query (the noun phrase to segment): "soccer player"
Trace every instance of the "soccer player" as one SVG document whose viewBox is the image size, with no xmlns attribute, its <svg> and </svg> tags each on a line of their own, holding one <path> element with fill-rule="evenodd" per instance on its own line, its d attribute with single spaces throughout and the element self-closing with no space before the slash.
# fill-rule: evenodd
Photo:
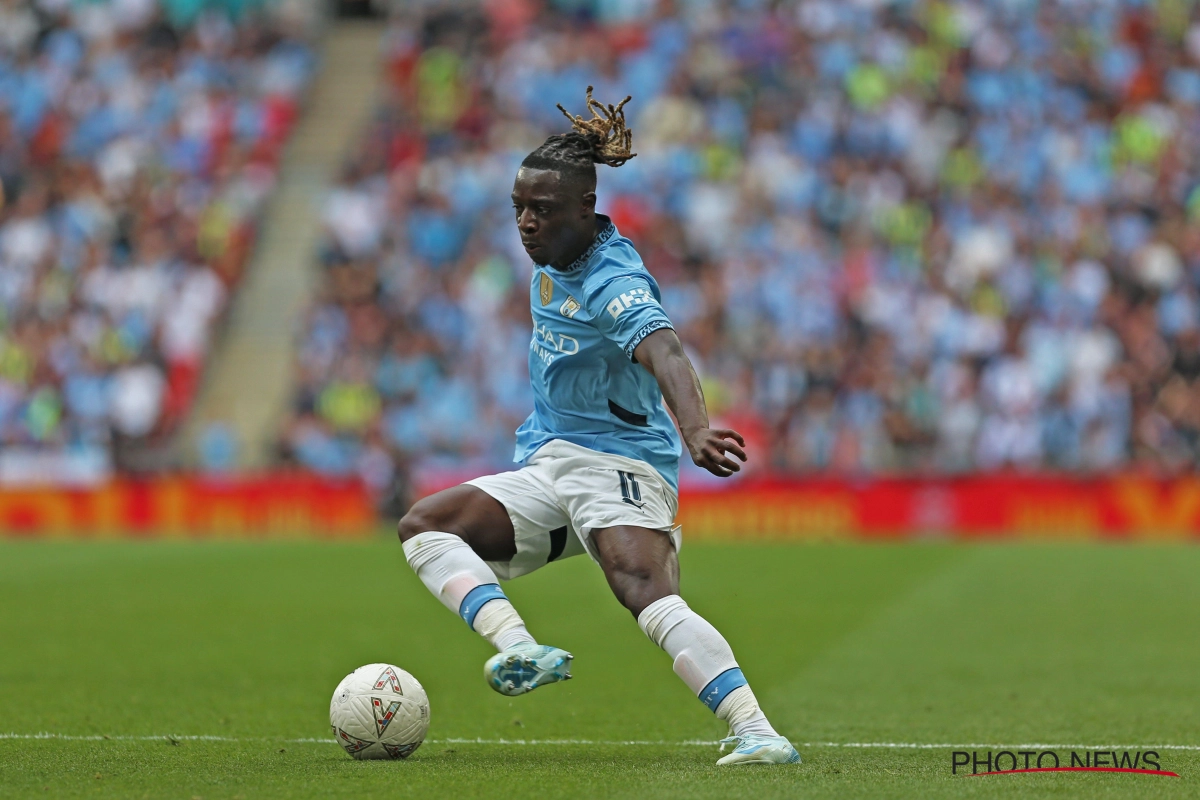
<svg viewBox="0 0 1200 800">
<path fill-rule="evenodd" d="M 596 207 L 596 163 L 618 167 L 634 156 L 622 104 L 606 107 L 592 99 L 590 86 L 586 97 L 592 119 L 569 115 L 573 131 L 550 137 L 522 161 L 511 196 L 521 241 L 535 265 L 530 292 L 533 323 L 529 362 L 535 409 L 518 430 L 515 460 L 525 465 L 517 471 L 480 478 L 420 500 L 401 520 L 398 531 L 409 564 L 430 591 L 500 652 L 485 663 L 485 678 L 495 691 L 512 697 L 570 677 L 571 653 L 537 643 L 497 582 L 530 573 L 548 563 L 586 552 L 601 568 L 613 592 L 649 638 L 671 656 L 675 672 L 710 710 L 729 725 L 731 735 L 721 742 L 735 748 L 717 764 L 798 764 L 800 755 L 768 722 L 723 636 L 679 597 L 677 489 L 681 440 L 662 400 L 672 411 L 694 463 L 722 478 L 732 475 L 746 459 L 743 438 L 733 430 L 711 429 L 698 379 L 660 303 L 660 291 L 633 246 Z"/>
</svg>

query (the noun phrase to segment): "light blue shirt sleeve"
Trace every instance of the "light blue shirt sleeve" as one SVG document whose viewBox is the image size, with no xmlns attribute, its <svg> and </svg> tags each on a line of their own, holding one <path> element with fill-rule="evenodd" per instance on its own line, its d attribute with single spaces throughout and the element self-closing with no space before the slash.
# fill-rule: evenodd
<svg viewBox="0 0 1200 800">
<path fill-rule="evenodd" d="M 657 287 L 644 277 L 638 275 L 622 274 L 601 283 L 593 290 L 588 291 L 585 298 L 586 307 L 596 327 L 603 336 L 618 345 L 630 360 L 634 360 L 633 351 L 649 334 L 660 329 L 673 327 L 661 305 Z"/>
</svg>

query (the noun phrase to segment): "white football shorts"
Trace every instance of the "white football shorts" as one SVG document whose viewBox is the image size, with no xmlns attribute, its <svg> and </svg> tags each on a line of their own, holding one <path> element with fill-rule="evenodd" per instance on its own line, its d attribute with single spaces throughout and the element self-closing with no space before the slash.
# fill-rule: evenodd
<svg viewBox="0 0 1200 800">
<path fill-rule="evenodd" d="M 678 509 L 678 494 L 647 462 L 603 453 L 561 440 L 553 440 L 539 449 L 522 469 L 466 481 L 499 501 L 508 512 L 514 528 L 517 552 L 510 562 L 487 562 L 499 579 L 509 580 L 532 572 L 546 564 L 586 552 L 598 563 L 598 556 L 589 534 L 594 530 L 617 526 L 636 526 L 669 533 L 677 551 L 681 545 L 680 528 L 673 523 Z"/>
</svg>

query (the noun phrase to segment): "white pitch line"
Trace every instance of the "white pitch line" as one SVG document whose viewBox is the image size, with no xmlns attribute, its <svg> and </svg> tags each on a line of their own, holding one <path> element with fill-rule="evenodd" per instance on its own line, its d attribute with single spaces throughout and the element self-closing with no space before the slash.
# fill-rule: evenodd
<svg viewBox="0 0 1200 800">
<path fill-rule="evenodd" d="M 1146 744 L 1062 744 L 1040 743 L 1010 744 L 982 743 L 907 743 L 884 742 L 867 743 L 808 742 L 810 743 L 797 743 L 797 746 L 820 747 L 917 749 L 949 749 L 1054 750 L 1167 750 L 1200 751 L 1200 745 Z"/>
<path fill-rule="evenodd" d="M 211 735 L 155 735 L 143 736 L 121 735 L 72 735 L 44 732 L 30 734 L 0 733 L 0 740 L 52 740 L 75 741 L 162 741 L 166 740 L 185 741 L 209 741 L 232 742 L 255 741 L 278 741 L 273 739 L 261 738 L 242 738 Z M 330 742 L 336 741 L 330 738 Z"/>
<path fill-rule="evenodd" d="M 1059 750 L 1167 750 L 1200 751 L 1200 745 L 1180 745 L 1058 744 L 1038 743 L 1022 744 L 962 743 L 830 742 L 792 742 L 797 747 L 908 749 L 972 749 L 1025 750 L 1029 749 L 1046 750 L 1054 749 Z M 431 743 L 444 744 L 521 745 L 585 745 L 608 746 L 715 746 L 721 743 L 717 740 L 686 740 L 680 741 L 556 739 L 530 739 L 447 738 L 426 740 Z M 330 740 L 308 740 L 313 741 L 334 741 Z"/>
<path fill-rule="evenodd" d="M 793 742 L 798 747 L 816 747 L 870 749 L 939 749 L 960 750 L 964 749 L 1023 750 L 1165 750 L 1200 751 L 1200 745 L 1152 744 L 1081 744 L 1029 743 L 1019 744 L 985 743 L 826 742 Z M 75 735 L 42 732 L 29 734 L 0 733 L 0 740 L 121 741 L 159 741 L 272 742 L 300 744 L 337 744 L 335 739 L 322 737 L 310 738 L 236 737 L 213 735 Z M 714 746 L 720 743 L 715 740 L 686 740 L 680 741 L 642 740 L 542 739 L 471 738 L 442 738 L 425 740 L 430 744 L 464 744 L 532 746 L 563 746 L 580 745 L 603 746 Z"/>
</svg>

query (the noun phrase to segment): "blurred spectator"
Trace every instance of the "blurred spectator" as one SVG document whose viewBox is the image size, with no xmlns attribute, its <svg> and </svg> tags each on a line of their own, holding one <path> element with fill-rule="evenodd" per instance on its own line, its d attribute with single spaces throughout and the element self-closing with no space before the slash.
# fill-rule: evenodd
<svg viewBox="0 0 1200 800">
<path fill-rule="evenodd" d="M 587 84 L 606 102 L 630 94 L 636 158 L 620 170 L 600 170 L 599 205 L 635 243 L 663 287 L 664 303 L 700 372 L 713 414 L 735 416 L 766 432 L 756 463 L 787 471 L 1111 470 L 1132 465 L 1171 470 L 1195 468 L 1200 441 L 1200 5 L 1133 0 L 889 2 L 698 0 L 688 2 L 518 1 L 398 5 L 386 43 L 388 92 L 327 209 L 326 286 L 310 314 L 297 356 L 302 388 L 283 445 L 290 457 L 319 472 L 363 473 L 385 448 L 403 469 L 483 471 L 509 464 L 513 430 L 531 408 L 526 382 L 529 263 L 520 248 L 506 199 L 520 158 L 563 124 L 554 103 L 579 111 Z"/>
<path fill-rule="evenodd" d="M 201 471 L 211 474 L 225 474 L 233 471 L 237 461 L 238 443 L 235 431 L 228 425 L 222 422 L 211 422 L 204 426 L 199 436 L 197 445 Z"/>
<path fill-rule="evenodd" d="M 0 181 L 7 204 L 0 208 L 0 448 L 7 453 L 10 477 L 21 475 L 18 454 L 25 453 L 43 479 L 52 454 L 69 459 L 107 460 L 115 442 L 148 442 L 175 429 L 191 403 L 213 330 L 240 275 L 254 232 L 254 221 L 274 181 L 276 163 L 313 65 L 303 17 L 284 4 L 250 13 L 259 3 L 105 1 L 81 3 L 4 1 L 0 3 Z"/>
</svg>

